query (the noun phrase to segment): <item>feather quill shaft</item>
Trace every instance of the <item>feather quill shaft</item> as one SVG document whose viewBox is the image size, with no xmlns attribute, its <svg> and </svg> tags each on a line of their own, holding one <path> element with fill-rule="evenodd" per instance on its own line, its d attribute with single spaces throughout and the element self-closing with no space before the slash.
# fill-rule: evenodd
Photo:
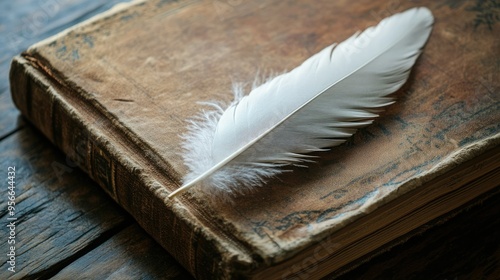
<svg viewBox="0 0 500 280">
<path fill-rule="evenodd" d="M 382 20 L 378 25 L 357 33 L 338 45 L 334 44 L 322 50 L 291 71 L 276 77 L 253 89 L 248 96 L 242 97 L 241 88 L 235 89 L 235 101 L 225 110 L 214 103 L 215 110 L 206 113 L 189 127 L 184 146 L 185 151 L 184 160 L 191 172 L 186 176 L 184 185 L 168 196 L 173 197 L 198 184 L 204 192 L 225 198 L 249 191 L 263 184 L 267 179 L 284 171 L 282 167 L 290 164 L 295 165 L 312 160 L 308 153 L 322 151 L 345 142 L 358 129 L 371 123 L 385 107 L 395 102 L 389 95 L 399 89 L 406 81 L 413 65 L 430 35 L 434 18 L 427 8 L 414 8 Z"/>
</svg>

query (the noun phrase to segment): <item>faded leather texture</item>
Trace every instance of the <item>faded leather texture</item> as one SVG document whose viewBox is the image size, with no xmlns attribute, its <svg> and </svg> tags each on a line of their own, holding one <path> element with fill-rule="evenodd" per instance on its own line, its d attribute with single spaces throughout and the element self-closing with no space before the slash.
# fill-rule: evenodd
<svg viewBox="0 0 500 280">
<path fill-rule="evenodd" d="M 419 5 L 429 7 L 436 19 L 432 34 L 406 85 L 395 94 L 397 101 L 370 126 L 361 130 L 346 144 L 321 154 L 321 160 L 305 168 L 297 168 L 273 181 L 253 194 L 237 198 L 233 204 L 215 205 L 192 193 L 170 201 L 165 197 L 178 187 L 186 170 L 181 160 L 180 135 L 185 132 L 187 121 L 205 107 L 197 102 L 219 100 L 230 101 L 232 81 L 252 83 L 257 75 L 279 73 L 292 69 L 309 57 L 332 43 L 344 41 L 355 32 L 376 24 L 385 17 L 412 7 L 414 3 L 406 1 L 343 1 L 145 1 L 122 7 L 35 45 L 15 61 L 14 72 L 37 81 L 40 90 L 62 97 L 57 106 L 41 95 L 34 94 L 27 100 L 14 96 L 17 106 L 54 142 L 80 161 L 81 167 L 103 186 L 111 196 L 134 216 L 145 229 L 192 273 L 199 277 L 208 271 L 226 277 L 234 270 L 242 274 L 267 267 L 287 259 L 378 208 L 490 148 L 498 146 L 500 129 L 499 60 L 500 43 L 496 31 L 500 25 L 488 22 L 483 14 L 495 10 L 477 1 L 419 1 Z M 30 72 L 15 72 L 20 67 L 34 67 Z M 66 112 L 55 117 L 58 109 Z"/>
</svg>

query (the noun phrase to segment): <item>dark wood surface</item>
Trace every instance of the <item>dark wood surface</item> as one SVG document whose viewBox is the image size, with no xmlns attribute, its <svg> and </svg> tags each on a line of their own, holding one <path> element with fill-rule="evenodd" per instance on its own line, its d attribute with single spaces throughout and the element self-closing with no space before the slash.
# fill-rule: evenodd
<svg viewBox="0 0 500 280">
<path fill-rule="evenodd" d="M 189 279 L 188 273 L 165 251 L 138 226 L 136 222 L 107 196 L 103 191 L 30 125 L 25 122 L 13 104 L 9 93 L 8 72 L 11 58 L 32 44 L 110 7 L 115 1 L 94 0 L 90 1 L 36 0 L 2 1 L 0 7 L 0 168 L 4 183 L 0 198 L 0 229 L 2 240 L 0 244 L 0 279 L 70 279 L 100 279 L 109 277 L 115 279 Z M 499 195 L 495 195 L 448 220 L 431 228 L 339 277 L 343 279 L 500 279 L 500 242 Z M 15 166 L 16 207 L 14 215 L 16 219 L 15 240 L 16 253 L 15 274 L 8 270 L 7 255 L 10 246 L 7 242 L 9 234 L 7 180 L 9 166 Z M 497 16 L 483 18 L 488 24 L 479 22 L 477 28 L 489 28 L 493 31 L 499 28 Z M 481 1 L 468 1 L 472 9 Z"/>
</svg>

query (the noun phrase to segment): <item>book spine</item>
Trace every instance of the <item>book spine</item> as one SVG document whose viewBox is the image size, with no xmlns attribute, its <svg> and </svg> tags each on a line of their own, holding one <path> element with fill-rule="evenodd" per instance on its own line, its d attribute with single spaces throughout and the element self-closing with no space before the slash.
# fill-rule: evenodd
<svg viewBox="0 0 500 280">
<path fill-rule="evenodd" d="M 140 166 L 115 147 L 103 129 L 112 124 L 107 120 L 89 120 L 81 116 L 60 94 L 61 88 L 34 65 L 24 58 L 19 56 L 12 61 L 10 73 L 10 80 L 12 97 L 15 104 L 26 118 L 36 127 L 53 143 L 63 151 L 69 159 L 88 174 L 119 204 L 128 211 L 145 230 L 171 254 L 193 275 L 198 279 L 214 279 L 231 278 L 232 271 L 221 267 L 221 263 L 227 263 L 227 254 L 213 238 L 207 238 L 207 232 L 195 226 L 187 215 L 180 214 L 166 203 L 167 193 L 160 190 L 164 186 L 148 179 L 143 173 Z M 62 166 L 52 166 L 61 171 Z"/>
</svg>

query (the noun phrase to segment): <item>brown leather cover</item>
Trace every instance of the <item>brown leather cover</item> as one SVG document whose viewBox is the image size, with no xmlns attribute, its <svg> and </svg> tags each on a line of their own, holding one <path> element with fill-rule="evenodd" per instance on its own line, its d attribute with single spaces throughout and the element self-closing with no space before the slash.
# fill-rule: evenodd
<svg viewBox="0 0 500 280">
<path fill-rule="evenodd" d="M 444 176 L 465 162 L 497 146 L 500 138 L 500 105 L 498 66 L 500 43 L 493 30 L 499 26 L 487 21 L 484 15 L 495 8 L 481 3 L 442 1 L 419 1 L 418 5 L 427 6 L 436 18 L 434 30 L 406 85 L 394 95 L 399 99 L 372 125 L 358 132 L 349 143 L 321 155 L 321 161 L 281 177 L 253 194 L 236 199 L 234 204 L 214 205 L 192 192 L 172 201 L 166 196 L 178 187 L 186 169 L 181 160 L 180 136 L 185 130 L 187 120 L 204 107 L 197 101 L 230 100 L 232 81 L 252 82 L 258 73 L 274 73 L 292 69 L 313 54 L 330 44 L 344 40 L 357 31 L 378 23 L 382 18 L 414 6 L 413 2 L 393 1 L 164 1 L 138 1 L 124 5 L 35 45 L 13 61 L 11 72 L 11 84 L 14 101 L 26 117 L 87 172 L 161 244 L 197 278 L 251 277 L 298 257 L 305 259 L 280 275 L 285 276 L 302 271 L 314 273 L 315 265 L 348 244 L 331 242 L 342 229 L 345 234 L 355 221 L 370 219 L 371 214 L 404 196 L 407 202 L 432 180 L 432 187 L 445 191 L 447 186 L 458 188 L 498 167 L 498 160 L 489 160 L 489 169 L 483 171 L 480 162 L 451 177 Z M 362 234 L 368 236 L 393 220 L 388 218 L 365 228 Z M 322 247 L 326 251 L 311 259 L 303 258 L 306 251 Z M 420 218 L 412 227 L 399 230 L 398 237 L 427 221 Z M 491 181 L 478 187 L 486 191 L 492 187 Z M 450 211 L 459 205 L 448 205 Z"/>
</svg>

